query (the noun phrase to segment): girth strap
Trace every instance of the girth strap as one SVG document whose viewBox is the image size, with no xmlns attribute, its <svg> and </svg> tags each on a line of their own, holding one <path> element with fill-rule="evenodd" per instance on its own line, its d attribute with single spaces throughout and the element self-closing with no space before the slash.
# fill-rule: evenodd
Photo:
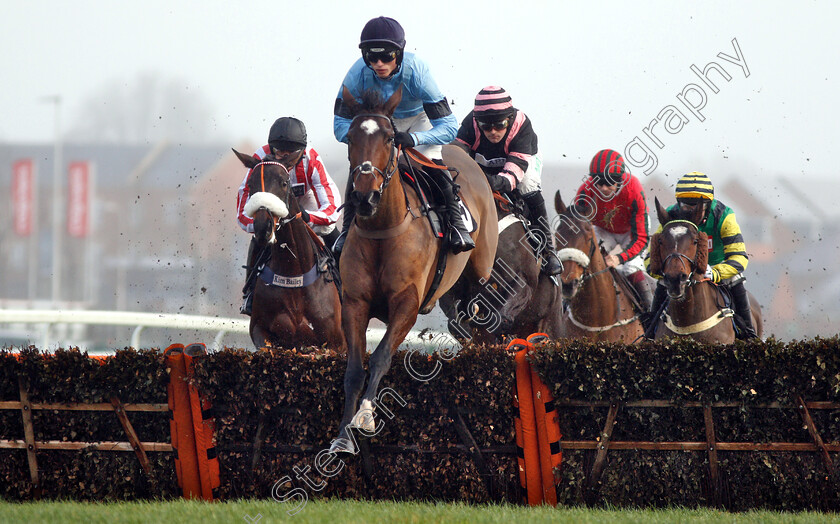
<svg viewBox="0 0 840 524">
<path fill-rule="evenodd" d="M 712 328 L 725 319 L 734 316 L 734 311 L 729 308 L 723 308 L 705 320 L 688 326 L 678 326 L 674 324 L 667 312 L 663 312 L 665 326 L 674 333 L 681 335 L 689 335 L 701 332 Z"/>
<path fill-rule="evenodd" d="M 639 318 L 638 315 L 622 320 L 616 322 L 610 325 L 595 327 L 584 325 L 574 318 L 570 307 L 568 311 L 568 317 L 572 324 L 585 331 L 592 332 L 604 332 L 614 328 L 626 325 L 631 323 Z"/>
</svg>

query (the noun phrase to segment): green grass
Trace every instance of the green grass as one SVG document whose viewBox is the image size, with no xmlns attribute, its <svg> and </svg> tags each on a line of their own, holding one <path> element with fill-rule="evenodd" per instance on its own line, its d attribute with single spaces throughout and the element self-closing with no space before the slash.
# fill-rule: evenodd
<svg viewBox="0 0 840 524">
<path fill-rule="evenodd" d="M 101 503 L 57 502 L 0 503 L 0 522 L 4 523 L 147 523 L 182 522 L 194 524 L 258 522 L 262 524 L 280 522 L 339 524 L 350 523 L 474 523 L 479 522 L 504 524 L 542 522 L 555 524 L 572 523 L 633 523 L 640 522 L 663 523 L 753 523 L 757 524 L 829 522 L 840 522 L 840 515 L 813 512 L 789 513 L 761 511 L 730 513 L 707 509 L 621 510 L 615 509 L 559 508 L 542 507 L 535 508 L 507 505 L 472 506 L 458 503 L 414 503 L 325 500 L 309 501 L 297 514 L 290 516 L 293 505 L 264 500 L 217 503 L 189 502 L 185 501 Z"/>
</svg>

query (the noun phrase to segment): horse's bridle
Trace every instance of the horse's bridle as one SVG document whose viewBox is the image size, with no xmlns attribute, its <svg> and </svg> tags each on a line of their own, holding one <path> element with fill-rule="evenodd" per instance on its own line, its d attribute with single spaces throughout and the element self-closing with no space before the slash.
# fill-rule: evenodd
<svg viewBox="0 0 840 524">
<path fill-rule="evenodd" d="M 662 269 L 663 273 L 668 262 L 671 258 L 676 257 L 684 268 L 687 260 L 689 272 L 689 279 L 687 285 L 688 287 L 699 282 L 705 281 L 706 279 L 695 280 L 690 277 L 697 271 L 696 254 L 693 260 L 686 255 L 677 251 L 675 251 L 667 256 L 662 262 Z M 682 220 L 678 219 L 667 222 L 663 227 L 663 233 L 670 224 L 679 223 L 689 224 L 696 232 L 700 232 L 698 226 L 689 220 Z M 699 245 L 697 249 L 701 249 Z"/>
<path fill-rule="evenodd" d="M 568 284 L 578 283 L 579 288 L 588 280 L 593 278 L 610 270 L 609 265 L 604 269 L 597 271 L 593 273 L 589 272 L 589 264 L 584 265 L 577 262 L 583 269 L 581 276 L 580 276 Z M 597 247 L 594 240 L 591 236 L 589 239 L 590 245 L 590 250 L 587 258 L 591 262 L 593 256 Z"/>
<path fill-rule="evenodd" d="M 252 168 L 252 172 L 258 167 L 260 167 L 261 192 L 266 192 L 264 178 L 264 165 L 277 165 L 284 169 L 287 175 L 289 175 L 289 170 L 284 164 L 274 161 L 261 161 Z M 299 216 L 300 215 L 291 215 L 282 219 L 274 215 L 272 212 L 265 208 L 260 209 L 265 209 L 271 218 L 274 225 L 274 230 L 276 231 Z M 283 202 L 288 210 L 290 200 L 291 190 L 286 192 L 286 197 Z"/>
<path fill-rule="evenodd" d="M 377 191 L 381 196 L 397 169 L 398 165 L 397 158 L 399 151 L 394 143 L 394 139 L 396 127 L 391 117 L 385 114 L 371 113 L 363 113 L 354 116 L 351 125 L 360 117 L 382 118 L 388 121 L 392 129 L 392 134 L 388 139 L 391 144 L 390 154 L 385 167 L 386 171 L 393 162 L 393 166 L 390 170 L 386 172 L 375 166 L 367 160 L 356 166 L 350 172 L 350 176 L 354 190 L 356 180 L 359 175 L 370 175 L 375 177 L 378 174 L 383 180 L 383 182 Z"/>
</svg>

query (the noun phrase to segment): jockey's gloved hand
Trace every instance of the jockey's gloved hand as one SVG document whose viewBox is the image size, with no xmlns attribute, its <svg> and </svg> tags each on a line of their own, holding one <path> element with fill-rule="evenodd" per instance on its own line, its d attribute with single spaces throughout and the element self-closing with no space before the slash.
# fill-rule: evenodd
<svg viewBox="0 0 840 524">
<path fill-rule="evenodd" d="M 714 281 L 712 282 L 717 282 L 718 280 L 717 275 L 716 277 L 716 272 L 712 266 L 708 265 L 707 266 L 704 277 L 710 280 Z"/>
<path fill-rule="evenodd" d="M 303 221 L 307 223 L 311 222 L 310 221 L 310 216 L 308 212 L 304 209 L 300 209 L 300 216 Z"/>
<path fill-rule="evenodd" d="M 505 177 L 501 175 L 490 175 L 488 178 L 492 191 L 497 191 L 503 193 L 507 193 L 513 191 L 509 180 Z"/>
<path fill-rule="evenodd" d="M 404 148 L 409 147 L 413 147 L 416 145 L 414 139 L 410 133 L 404 132 L 397 132 L 394 137 L 394 141 L 397 146 L 401 146 Z"/>
</svg>

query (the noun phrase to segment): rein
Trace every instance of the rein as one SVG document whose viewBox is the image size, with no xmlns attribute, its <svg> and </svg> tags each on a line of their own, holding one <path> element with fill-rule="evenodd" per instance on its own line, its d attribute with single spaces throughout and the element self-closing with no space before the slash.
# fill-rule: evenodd
<svg viewBox="0 0 840 524">
<path fill-rule="evenodd" d="M 429 168 L 446 170 L 451 172 L 454 171 L 458 171 L 453 168 L 449 168 L 448 166 L 436 164 L 430 160 L 430 159 L 413 148 L 407 148 L 403 151 L 407 157 L 419 164 Z"/>
</svg>

